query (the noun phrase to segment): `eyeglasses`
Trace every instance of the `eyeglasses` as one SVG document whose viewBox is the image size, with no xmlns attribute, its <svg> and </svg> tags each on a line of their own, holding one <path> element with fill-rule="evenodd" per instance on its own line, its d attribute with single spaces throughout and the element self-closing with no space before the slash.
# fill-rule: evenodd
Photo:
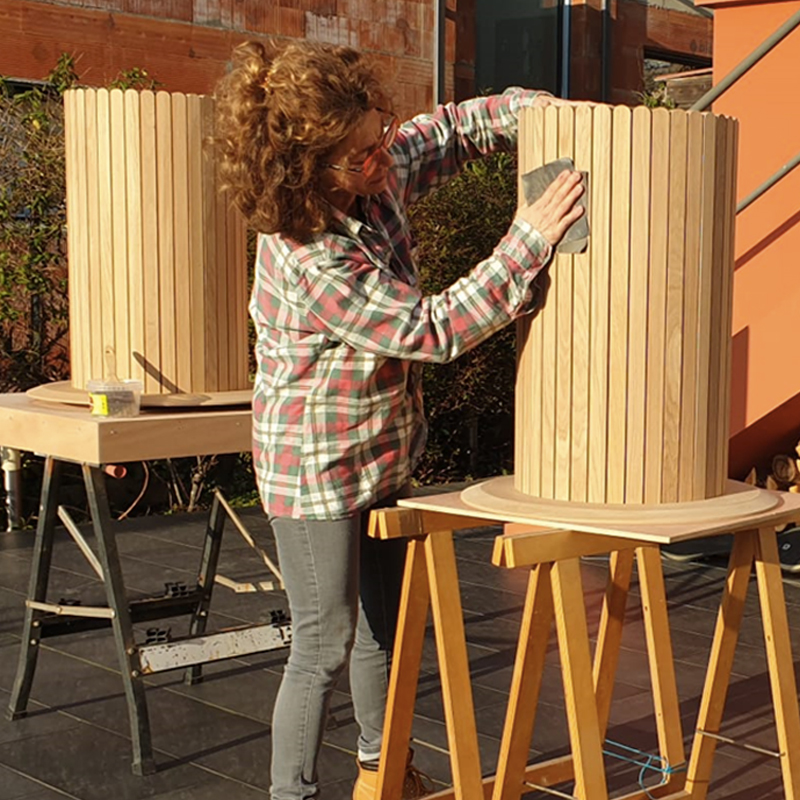
<svg viewBox="0 0 800 800">
<path fill-rule="evenodd" d="M 371 150 L 362 163 L 352 166 L 346 166 L 328 163 L 323 166 L 334 170 L 362 174 L 369 180 L 376 172 L 379 165 L 379 157 L 381 153 L 388 150 L 395 142 L 399 128 L 399 119 L 392 114 L 390 119 L 383 124 L 383 132 L 380 140 Z"/>
</svg>

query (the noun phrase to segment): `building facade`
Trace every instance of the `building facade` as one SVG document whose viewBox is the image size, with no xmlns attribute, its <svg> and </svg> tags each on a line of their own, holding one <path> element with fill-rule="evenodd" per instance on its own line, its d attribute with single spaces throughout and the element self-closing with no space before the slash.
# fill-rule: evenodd
<svg viewBox="0 0 800 800">
<path fill-rule="evenodd" d="M 436 37 L 438 0 L 1 0 L 0 5 L 0 75 L 36 80 L 46 76 L 63 52 L 74 55 L 82 82 L 91 85 L 105 85 L 123 70 L 144 69 L 166 90 L 208 93 L 224 70 L 234 45 L 251 37 L 304 38 L 351 45 L 372 53 L 384 68 L 402 116 L 430 109 L 434 102 L 435 62 L 440 51 L 444 62 L 445 98 L 462 99 L 480 91 L 518 84 L 541 87 L 571 97 L 634 103 L 643 85 L 643 60 L 652 55 L 703 67 L 711 56 L 711 13 L 677 0 L 595 0 L 567 3 L 563 0 L 446 0 L 444 34 Z"/>
</svg>

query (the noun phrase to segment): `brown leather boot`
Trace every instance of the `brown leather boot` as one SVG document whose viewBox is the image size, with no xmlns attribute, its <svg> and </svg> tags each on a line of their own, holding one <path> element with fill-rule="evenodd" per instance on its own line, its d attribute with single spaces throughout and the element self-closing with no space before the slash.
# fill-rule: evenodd
<svg viewBox="0 0 800 800">
<path fill-rule="evenodd" d="M 430 778 L 416 768 L 411 762 L 413 755 L 413 751 L 409 750 L 403 787 L 402 800 L 415 800 L 433 792 L 435 788 Z M 372 762 L 365 764 L 357 760 L 359 773 L 354 785 L 353 794 L 353 800 L 375 800 L 378 775 L 377 762 Z"/>
</svg>

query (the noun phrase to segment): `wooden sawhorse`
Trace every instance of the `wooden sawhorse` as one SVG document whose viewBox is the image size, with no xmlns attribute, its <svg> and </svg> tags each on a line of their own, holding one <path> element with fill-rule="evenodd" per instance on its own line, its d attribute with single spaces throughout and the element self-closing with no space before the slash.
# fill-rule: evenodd
<svg viewBox="0 0 800 800">
<path fill-rule="evenodd" d="M 482 511 L 465 503 L 459 493 L 399 501 L 399 508 L 374 512 L 369 533 L 379 538 L 408 537 L 408 552 L 389 693 L 377 793 L 379 800 L 400 800 L 413 714 L 428 607 L 432 609 L 454 788 L 435 794 L 436 800 L 517 800 L 522 792 L 573 780 L 579 800 L 608 800 L 601 745 L 607 725 L 625 607 L 634 556 L 638 563 L 660 753 L 668 767 L 662 786 L 626 794 L 626 800 L 641 800 L 647 797 L 704 800 L 708 789 L 748 581 L 755 563 L 761 603 L 786 800 L 800 799 L 800 722 L 775 528 L 800 516 L 800 497 L 781 493 L 769 510 L 720 522 L 624 525 L 558 524 L 543 517 Z M 506 522 L 505 532 L 497 538 L 493 560 L 500 566 L 532 568 L 496 776 L 482 779 L 452 531 Z M 726 587 L 721 603 L 690 759 L 685 771 L 680 770 L 684 752 L 658 544 L 726 532 L 736 532 Z M 553 616 L 558 634 L 572 755 L 528 766 L 527 759 L 547 640 Z M 609 578 L 595 656 L 591 659 L 580 573 L 580 555 L 611 553 Z"/>
</svg>

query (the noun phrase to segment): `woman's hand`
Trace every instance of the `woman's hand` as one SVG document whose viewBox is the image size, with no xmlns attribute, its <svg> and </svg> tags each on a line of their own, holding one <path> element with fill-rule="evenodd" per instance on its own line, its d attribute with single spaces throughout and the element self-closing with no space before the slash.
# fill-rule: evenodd
<svg viewBox="0 0 800 800">
<path fill-rule="evenodd" d="M 547 92 L 540 91 L 533 100 L 531 107 L 536 108 L 545 108 L 549 106 L 560 107 L 572 107 L 585 106 L 594 107 L 601 104 L 594 101 L 578 100 L 571 100 L 556 97 Z"/>
<path fill-rule="evenodd" d="M 584 190 L 579 172 L 566 170 L 558 176 L 535 202 L 519 209 L 517 215 L 538 230 L 551 246 L 557 245 L 571 225 L 584 213 L 584 207 L 576 204 Z"/>
</svg>

